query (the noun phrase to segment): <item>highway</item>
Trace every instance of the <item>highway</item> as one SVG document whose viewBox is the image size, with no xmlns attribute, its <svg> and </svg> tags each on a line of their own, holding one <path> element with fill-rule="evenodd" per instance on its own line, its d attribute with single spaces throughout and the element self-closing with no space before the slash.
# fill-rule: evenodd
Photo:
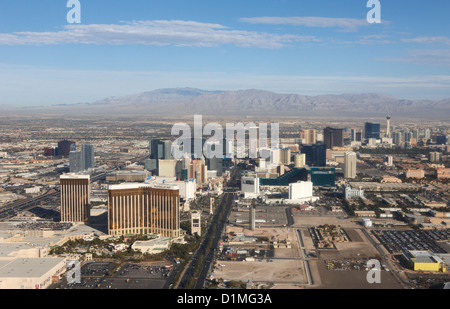
<svg viewBox="0 0 450 309">
<path fill-rule="evenodd" d="M 22 200 L 19 200 L 1 207 L 0 212 L 0 221 L 6 221 L 15 216 L 19 213 L 25 211 L 29 210 L 35 207 L 40 205 L 42 203 L 52 201 L 50 200 L 59 198 L 60 194 L 59 189 L 54 192 L 50 191 L 44 194 L 37 197 L 30 198 Z M 91 178 L 91 182 L 94 182 L 104 178 L 106 175 L 106 173 L 102 173 L 95 175 Z"/>
<path fill-rule="evenodd" d="M 19 200 L 1 207 L 0 212 L 0 221 L 6 221 L 16 215 L 20 212 L 28 210 L 37 206 L 41 204 L 41 202 L 49 201 L 51 199 L 59 197 L 59 191 L 55 191 L 57 192 L 47 193 L 42 195 L 38 197 L 31 198 L 23 200 Z"/>
<path fill-rule="evenodd" d="M 234 193 L 224 193 L 220 202 L 206 232 L 203 236 L 201 245 L 194 254 L 191 262 L 188 266 L 178 285 L 177 289 L 185 289 L 186 285 L 193 276 L 195 276 L 196 268 L 199 276 L 195 278 L 195 289 L 200 289 L 204 288 L 205 283 L 208 273 L 215 258 L 215 251 L 220 241 L 223 231 L 231 210 L 234 198 Z M 239 182 L 240 172 L 241 168 L 237 167 L 233 170 L 230 182 L 235 183 Z M 200 267 L 200 271 L 198 272 L 198 267 Z"/>
<path fill-rule="evenodd" d="M 49 193 L 50 191 L 40 196 L 16 201 L 9 204 L 5 205 L 0 208 L 0 222 L 6 221 L 15 216 L 20 212 L 26 211 L 31 209 L 41 204 L 41 202 L 48 202 L 52 199 L 59 198 L 60 194 L 59 189 L 55 192 Z M 102 171 L 101 173 L 97 174 L 91 176 L 91 182 L 95 182 L 105 178 L 107 173 Z M 148 158 L 148 156 L 143 156 L 129 160 L 134 163 L 137 162 L 141 162 Z M 118 167 L 121 168 L 125 167 L 125 165 Z"/>
</svg>

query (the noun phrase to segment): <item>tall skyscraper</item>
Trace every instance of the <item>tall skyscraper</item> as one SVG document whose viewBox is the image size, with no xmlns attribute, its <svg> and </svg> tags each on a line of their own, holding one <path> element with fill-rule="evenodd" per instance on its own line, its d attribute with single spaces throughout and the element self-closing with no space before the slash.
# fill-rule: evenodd
<svg viewBox="0 0 450 309">
<path fill-rule="evenodd" d="M 75 142 L 66 140 L 65 140 L 58 142 L 57 153 L 56 155 L 58 156 L 62 156 L 66 158 L 69 157 L 69 153 L 74 150 L 75 150 L 76 144 Z"/>
<path fill-rule="evenodd" d="M 372 123 L 366 122 L 365 124 L 364 131 L 364 135 L 365 139 L 375 138 L 376 139 L 380 139 L 380 127 L 381 127 L 379 123 Z"/>
<path fill-rule="evenodd" d="M 324 142 L 326 146 L 327 149 L 331 149 L 334 147 L 343 147 L 344 143 L 343 133 L 343 129 L 338 129 L 328 127 L 324 129 Z"/>
<path fill-rule="evenodd" d="M 346 152 L 344 158 L 344 178 L 349 179 L 351 179 L 356 178 L 357 172 L 357 157 L 355 152 Z"/>
<path fill-rule="evenodd" d="M 317 132 L 313 129 L 302 129 L 304 130 L 300 130 L 299 137 L 301 139 L 301 143 L 304 145 L 307 145 L 314 144 L 317 142 L 316 137 Z"/>
<path fill-rule="evenodd" d="M 396 145 L 400 146 L 403 141 L 403 136 L 402 132 L 394 132 L 393 135 L 393 143 Z"/>
<path fill-rule="evenodd" d="M 291 152 L 289 148 L 282 148 L 284 149 L 280 149 L 280 164 L 285 165 L 289 165 L 291 161 Z"/>
<path fill-rule="evenodd" d="M 131 185 L 114 185 L 109 187 L 108 194 L 108 234 L 117 236 L 129 234 L 139 234 L 143 235 L 156 233 L 166 237 L 176 237 L 180 235 L 179 196 L 179 186 L 163 185 L 129 184 Z"/>
<path fill-rule="evenodd" d="M 442 135 L 437 135 L 436 138 L 436 144 L 441 145 L 445 145 L 447 143 L 447 139 L 446 135 L 444 135 L 440 134 Z"/>
<path fill-rule="evenodd" d="M 313 145 L 304 145 L 301 150 L 301 153 L 305 154 L 306 160 L 306 164 L 313 166 L 322 167 L 326 166 L 326 153 L 327 149 L 325 144 L 315 144 Z"/>
<path fill-rule="evenodd" d="M 207 159 L 205 160 L 208 170 L 213 170 L 217 171 L 217 175 L 220 176 L 222 176 L 223 172 L 223 159 L 221 158 L 212 157 L 214 158 Z"/>
<path fill-rule="evenodd" d="M 173 158 L 172 153 L 172 142 L 168 140 L 165 140 L 155 139 L 150 141 L 150 158 L 153 159 L 163 159 L 168 160 Z"/>
<path fill-rule="evenodd" d="M 89 144 L 83 144 L 82 147 L 83 158 L 84 164 L 84 169 L 94 168 L 95 166 L 95 159 L 94 146 Z"/>
<path fill-rule="evenodd" d="M 68 174 L 60 176 L 61 214 L 61 222 L 88 222 L 90 211 L 90 175 L 79 175 Z"/>
<path fill-rule="evenodd" d="M 83 144 L 80 151 L 71 151 L 69 155 L 69 160 L 70 172 L 75 173 L 87 170 L 87 169 L 95 167 L 94 150 L 93 145 Z"/>
<path fill-rule="evenodd" d="M 83 167 L 82 151 L 71 151 L 69 155 L 69 164 L 70 172 L 72 173 L 76 173 L 84 170 Z"/>
<path fill-rule="evenodd" d="M 412 132 L 412 138 L 413 138 L 417 141 L 419 140 L 420 132 L 418 129 L 414 129 Z"/>
</svg>

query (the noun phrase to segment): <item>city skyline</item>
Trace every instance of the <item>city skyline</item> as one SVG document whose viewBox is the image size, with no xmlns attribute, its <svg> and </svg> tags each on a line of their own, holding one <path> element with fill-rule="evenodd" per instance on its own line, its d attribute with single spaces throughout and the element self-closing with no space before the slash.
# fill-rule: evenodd
<svg viewBox="0 0 450 309">
<path fill-rule="evenodd" d="M 155 293 L 173 304 L 275 304 L 297 300 L 299 291 L 354 290 L 450 289 L 450 38 L 449 1 L 373 0 L 263 0 L 257 1 L 165 0 L 60 0 L 2 0 L 0 10 L 0 289 L 109 290 L 141 289 L 171 292 Z M 192 290 L 205 291 L 199 296 L 190 295 Z"/>
<path fill-rule="evenodd" d="M 125 95 L 162 88 L 192 87 L 210 90 L 262 89 L 279 93 L 296 93 L 306 95 L 354 93 L 381 93 L 407 99 L 442 99 L 450 97 L 449 50 L 450 39 L 446 31 L 450 25 L 446 15 L 450 4 L 442 0 L 425 4 L 411 1 L 381 2 L 381 24 L 369 24 L 365 18 L 370 10 L 364 1 L 326 1 L 319 4 L 314 1 L 266 1 L 258 6 L 248 1 L 219 3 L 203 1 L 135 1 L 131 4 L 124 1 L 109 1 L 107 7 L 103 1 L 81 1 L 81 24 L 69 24 L 66 18 L 69 11 L 64 0 L 57 4 L 47 0 L 33 3 L 21 1 L 5 1 L 0 4 L 0 82 L 0 107 L 66 104 L 97 101 L 106 97 Z"/>
</svg>

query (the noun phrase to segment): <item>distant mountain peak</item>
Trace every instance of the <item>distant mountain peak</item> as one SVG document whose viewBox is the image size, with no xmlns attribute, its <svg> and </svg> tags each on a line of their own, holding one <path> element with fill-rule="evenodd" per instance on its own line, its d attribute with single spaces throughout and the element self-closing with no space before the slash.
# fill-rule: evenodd
<svg viewBox="0 0 450 309">
<path fill-rule="evenodd" d="M 385 117 L 388 113 L 392 116 L 441 118 L 450 116 L 450 99 L 437 101 L 423 100 L 406 100 L 387 95 L 374 93 L 364 94 L 351 94 L 307 96 L 296 94 L 283 94 L 257 89 L 246 89 L 231 91 L 211 91 L 186 87 L 184 88 L 163 88 L 131 95 L 111 97 L 81 106 L 59 106 L 47 107 L 52 112 L 67 112 L 72 108 L 74 113 L 96 113 L 154 115 L 190 115 L 194 114 L 215 115 L 264 116 L 312 116 L 335 117 Z"/>
</svg>

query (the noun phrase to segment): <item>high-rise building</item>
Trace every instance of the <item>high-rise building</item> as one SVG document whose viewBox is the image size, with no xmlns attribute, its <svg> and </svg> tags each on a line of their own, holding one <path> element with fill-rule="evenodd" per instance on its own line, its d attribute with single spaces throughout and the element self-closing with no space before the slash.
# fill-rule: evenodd
<svg viewBox="0 0 450 309">
<path fill-rule="evenodd" d="M 429 154 L 429 158 L 430 162 L 435 163 L 440 162 L 441 158 L 441 153 L 439 152 L 430 152 Z"/>
<path fill-rule="evenodd" d="M 282 148 L 284 149 L 280 149 L 280 164 L 285 165 L 289 165 L 291 161 L 291 152 L 290 148 Z"/>
<path fill-rule="evenodd" d="M 446 135 L 437 135 L 436 138 L 436 144 L 439 145 L 445 145 L 447 143 L 447 139 Z"/>
<path fill-rule="evenodd" d="M 84 170 L 83 167 L 82 151 L 71 151 L 69 155 L 69 164 L 70 172 L 72 173 L 76 173 Z"/>
<path fill-rule="evenodd" d="M 315 144 L 313 145 L 304 145 L 301 150 L 301 153 L 305 154 L 306 160 L 306 164 L 310 165 L 311 166 L 318 166 L 322 167 L 326 166 L 326 158 L 327 146 L 324 144 Z"/>
<path fill-rule="evenodd" d="M 394 132 L 393 135 L 393 143 L 396 145 L 400 146 L 403 140 L 403 137 L 402 132 Z"/>
<path fill-rule="evenodd" d="M 57 152 L 57 156 L 61 156 L 66 158 L 69 157 L 69 153 L 74 150 L 75 150 L 76 144 L 76 143 L 71 141 L 65 140 L 58 142 Z"/>
<path fill-rule="evenodd" d="M 84 158 L 83 157 L 84 165 L 84 169 L 94 168 L 95 166 L 95 159 L 94 146 L 89 144 L 83 144 L 82 147 L 82 151 Z"/>
<path fill-rule="evenodd" d="M 156 159 L 146 159 L 144 165 L 145 163 L 145 169 L 149 171 L 153 171 L 157 170 L 158 166 L 158 160 Z"/>
<path fill-rule="evenodd" d="M 344 178 L 348 179 L 351 178 L 351 179 L 356 178 L 357 172 L 357 157 L 355 152 L 346 152 L 344 158 Z"/>
<path fill-rule="evenodd" d="M 380 127 L 381 127 L 379 123 L 374 123 L 366 122 L 364 128 L 364 135 L 365 139 L 375 138 L 376 139 L 380 139 Z"/>
<path fill-rule="evenodd" d="M 181 160 L 171 159 L 159 159 L 158 162 L 158 176 L 165 177 L 174 177 L 181 176 L 182 165 L 182 161 Z"/>
<path fill-rule="evenodd" d="M 131 184 L 129 185 L 118 185 L 110 186 L 108 193 L 108 231 L 109 235 L 119 236 L 129 234 L 139 234 L 143 235 L 156 233 L 166 237 L 178 237 L 180 233 L 179 200 L 179 190 L 177 185 L 159 185 Z"/>
<path fill-rule="evenodd" d="M 88 222 L 90 211 L 90 175 L 81 175 L 68 174 L 60 176 L 61 214 L 61 222 Z"/>
<path fill-rule="evenodd" d="M 361 142 L 361 136 L 362 134 L 360 129 L 355 128 L 351 128 L 351 141 L 354 142 Z"/>
<path fill-rule="evenodd" d="M 192 160 L 190 164 L 190 168 L 189 173 L 190 177 L 195 178 L 198 184 L 203 184 L 207 182 L 207 168 L 205 164 L 204 160 Z"/>
<path fill-rule="evenodd" d="M 214 158 L 207 159 L 205 160 L 208 170 L 213 171 L 213 170 L 217 171 L 217 175 L 220 176 L 222 176 L 223 172 L 223 160 L 222 158 L 212 157 Z"/>
<path fill-rule="evenodd" d="M 168 160 L 173 158 L 172 153 L 172 142 L 168 140 L 166 140 L 154 139 L 150 141 L 150 158 L 153 159 L 163 159 Z"/>
<path fill-rule="evenodd" d="M 69 160 L 70 172 L 75 173 L 87 170 L 87 169 L 95 167 L 94 150 L 93 145 L 83 144 L 80 151 L 71 151 L 69 155 Z"/>
<path fill-rule="evenodd" d="M 344 143 L 343 133 L 343 129 L 338 129 L 328 127 L 324 129 L 324 142 L 326 146 L 327 149 L 331 149 L 334 147 L 343 147 Z"/>
<path fill-rule="evenodd" d="M 301 141 L 302 144 L 305 145 L 315 144 L 317 142 L 316 135 L 317 134 L 316 130 L 312 129 L 302 129 L 304 130 L 300 130 L 299 137 Z"/>
<path fill-rule="evenodd" d="M 412 132 L 412 138 L 413 138 L 417 141 L 419 140 L 420 132 L 418 129 L 414 129 Z"/>
<path fill-rule="evenodd" d="M 306 164 L 306 156 L 303 152 L 302 154 L 296 154 L 295 157 L 294 167 L 297 168 L 301 168 L 305 166 Z"/>
<path fill-rule="evenodd" d="M 386 156 L 384 160 L 384 161 L 387 166 L 391 166 L 395 165 L 393 163 L 393 156 Z"/>
</svg>

